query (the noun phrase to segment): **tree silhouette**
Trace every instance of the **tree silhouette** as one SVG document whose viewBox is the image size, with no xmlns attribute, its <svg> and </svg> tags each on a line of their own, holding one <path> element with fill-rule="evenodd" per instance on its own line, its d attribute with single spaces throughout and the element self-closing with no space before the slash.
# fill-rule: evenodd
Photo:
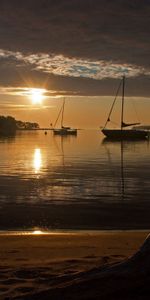
<svg viewBox="0 0 150 300">
<path fill-rule="evenodd" d="M 4 117 L 6 116 L 0 116 L 0 135 L 14 135 L 17 129 L 18 130 L 28 130 L 39 129 L 39 124 L 34 122 L 28 122 L 18 121 L 14 118 L 10 116 Z"/>
<path fill-rule="evenodd" d="M 10 116 L 4 117 L 5 116 L 0 116 L 0 134 L 3 135 L 11 135 L 15 134 L 17 128 L 16 124 L 16 120 L 14 118 Z"/>
</svg>

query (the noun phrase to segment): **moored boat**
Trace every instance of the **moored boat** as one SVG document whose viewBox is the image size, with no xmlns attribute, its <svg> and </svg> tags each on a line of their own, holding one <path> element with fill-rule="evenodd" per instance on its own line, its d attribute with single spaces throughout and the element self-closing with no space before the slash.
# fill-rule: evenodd
<svg viewBox="0 0 150 300">
<path fill-rule="evenodd" d="M 77 129 L 66 126 L 63 125 L 64 117 L 64 112 L 65 102 L 65 98 L 64 98 L 62 107 L 61 108 L 59 112 L 58 116 L 54 125 L 53 132 L 56 135 L 77 135 Z M 58 121 L 60 116 L 61 116 L 61 127 L 59 128 L 54 127 L 56 126 L 57 122 Z"/>
<path fill-rule="evenodd" d="M 123 76 L 123 77 L 117 91 L 117 94 L 114 100 L 112 105 L 106 122 L 104 127 L 101 130 L 104 135 L 108 138 L 114 140 L 119 140 L 128 139 L 132 140 L 137 139 L 144 139 L 148 138 L 149 134 L 149 131 L 144 129 L 140 129 L 135 127 L 134 128 L 126 129 L 124 128 L 135 125 L 139 125 L 141 123 L 129 123 L 129 124 L 124 122 L 124 101 L 125 83 L 125 76 Z M 105 128 L 110 120 L 111 115 L 114 107 L 115 101 L 116 103 L 117 96 L 119 92 L 121 86 L 122 84 L 122 102 L 121 117 L 121 121 L 120 128 L 118 129 Z"/>
</svg>

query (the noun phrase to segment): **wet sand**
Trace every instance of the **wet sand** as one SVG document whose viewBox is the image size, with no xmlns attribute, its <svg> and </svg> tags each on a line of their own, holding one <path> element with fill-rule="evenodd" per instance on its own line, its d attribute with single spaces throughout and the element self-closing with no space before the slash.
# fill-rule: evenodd
<svg viewBox="0 0 150 300">
<path fill-rule="evenodd" d="M 100 231 L 96 232 L 91 232 L 53 233 L 44 235 L 32 234 L 18 235 L 16 234 L 12 235 L 0 234 L 0 300 L 13 299 L 57 299 L 61 298 L 54 292 L 67 286 L 71 287 L 72 283 L 83 281 L 83 279 L 89 271 L 94 270 L 102 266 L 104 267 L 108 265 L 124 261 L 135 253 L 142 244 L 149 232 L 150 231 Z M 82 299 L 87 299 L 83 289 L 79 293 Z M 76 299 L 70 296 L 74 294 L 71 290 L 69 295 L 62 299 Z M 96 299 L 96 291 L 93 286 L 94 291 L 90 299 Z M 92 292 L 92 283 L 90 288 Z"/>
</svg>

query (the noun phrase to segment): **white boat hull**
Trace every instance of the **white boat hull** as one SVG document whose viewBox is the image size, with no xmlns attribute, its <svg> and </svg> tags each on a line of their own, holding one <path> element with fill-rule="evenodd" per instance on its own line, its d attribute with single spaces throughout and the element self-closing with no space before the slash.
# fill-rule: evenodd
<svg viewBox="0 0 150 300">
<path fill-rule="evenodd" d="M 56 135 L 77 135 L 77 129 L 65 128 L 61 128 L 59 129 L 53 129 L 53 133 Z"/>
</svg>

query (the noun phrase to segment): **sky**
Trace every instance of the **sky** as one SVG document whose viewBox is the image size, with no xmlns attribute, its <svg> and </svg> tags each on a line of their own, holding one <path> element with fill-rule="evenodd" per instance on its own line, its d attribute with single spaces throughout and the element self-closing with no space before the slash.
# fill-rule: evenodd
<svg viewBox="0 0 150 300">
<path fill-rule="evenodd" d="M 65 119 L 71 125 L 79 127 L 97 127 L 103 125 L 116 92 L 121 77 L 125 75 L 127 79 L 125 93 L 129 105 L 127 109 L 127 118 L 131 117 L 133 120 L 135 113 L 139 118 L 138 111 L 131 113 L 131 106 L 136 107 L 140 114 L 140 120 L 146 124 L 150 123 L 148 112 L 150 108 L 149 98 L 150 94 L 150 37 L 150 0 L 25 0 L 0 0 L 0 7 L 0 115 L 12 115 L 18 120 L 38 122 L 42 127 L 54 122 L 62 103 L 64 97 L 66 98 Z M 44 95 L 41 103 L 34 103 L 33 89 L 40 89 Z M 113 119 L 117 120 L 117 114 Z"/>
</svg>

